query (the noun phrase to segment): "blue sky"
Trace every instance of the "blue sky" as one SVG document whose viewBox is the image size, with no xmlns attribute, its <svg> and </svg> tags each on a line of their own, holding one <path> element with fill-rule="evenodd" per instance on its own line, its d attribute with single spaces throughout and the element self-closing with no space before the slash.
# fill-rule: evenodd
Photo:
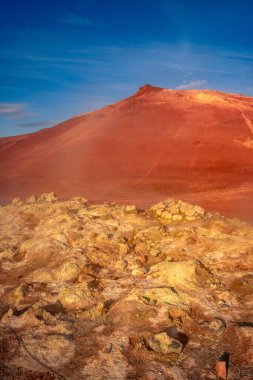
<svg viewBox="0 0 253 380">
<path fill-rule="evenodd" d="M 253 96 L 253 43 L 252 32 L 253 4 L 251 0 L 126 0 L 0 0 L 0 136 L 4 136 L 27 133 L 51 126 L 74 115 L 98 108 L 121 99 L 132 94 L 142 85 L 146 83 L 169 88 L 207 88 Z"/>
</svg>

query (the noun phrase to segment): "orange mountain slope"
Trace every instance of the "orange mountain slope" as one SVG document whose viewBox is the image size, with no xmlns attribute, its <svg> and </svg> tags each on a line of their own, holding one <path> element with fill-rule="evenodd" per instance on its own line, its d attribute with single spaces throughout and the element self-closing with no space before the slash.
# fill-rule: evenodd
<svg viewBox="0 0 253 380">
<path fill-rule="evenodd" d="M 214 91 L 200 90 L 170 90 L 144 85 L 135 95 L 101 109 L 72 118 L 52 128 L 26 135 L 0 139 L 0 200 L 5 201 L 17 196 L 23 197 L 53 190 L 62 198 L 81 195 L 93 201 L 111 200 L 121 202 L 134 202 L 140 207 L 146 207 L 168 197 L 179 198 L 189 202 L 194 202 L 212 210 L 220 211 L 225 214 L 253 220 L 253 98 Z"/>
</svg>

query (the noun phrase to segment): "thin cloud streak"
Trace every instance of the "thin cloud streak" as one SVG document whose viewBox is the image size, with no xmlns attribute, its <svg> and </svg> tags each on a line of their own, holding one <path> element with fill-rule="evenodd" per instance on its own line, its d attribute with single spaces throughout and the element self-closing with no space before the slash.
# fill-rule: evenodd
<svg viewBox="0 0 253 380">
<path fill-rule="evenodd" d="M 79 15 L 72 13 L 68 13 L 59 19 L 59 21 L 65 24 L 73 26 L 82 27 L 92 27 L 96 25 L 93 19 L 87 17 L 83 17 Z"/>
<path fill-rule="evenodd" d="M 15 127 L 28 128 L 46 127 L 49 127 L 56 123 L 45 121 L 37 121 L 39 122 L 34 122 L 24 123 L 16 124 Z"/>
<path fill-rule="evenodd" d="M 202 87 L 208 82 L 205 80 L 197 80 L 195 81 L 194 81 L 187 83 L 182 84 L 176 87 L 176 89 L 182 90 L 185 89 L 185 90 L 190 89 L 194 89 Z"/>
<path fill-rule="evenodd" d="M 227 82 L 226 78 L 221 81 L 220 75 L 231 76 L 234 81 L 237 78 L 232 73 L 240 71 L 240 67 L 247 71 L 251 70 L 250 64 L 251 52 L 242 54 L 235 51 L 228 52 L 227 50 L 207 48 L 202 48 L 188 44 L 178 44 L 177 46 L 168 44 L 159 45 L 139 46 L 95 46 L 88 48 L 69 51 L 67 56 L 57 55 L 53 56 L 25 55 L 19 58 L 19 62 L 23 62 L 22 67 L 26 67 L 26 72 L 18 70 L 10 72 L 6 69 L 5 75 L 12 77 L 28 78 L 50 82 L 65 85 L 87 83 L 88 77 L 88 83 L 92 82 L 96 84 L 98 82 L 105 82 L 104 78 L 111 83 L 117 83 L 119 75 L 126 83 L 129 79 L 135 82 L 143 77 L 145 82 L 153 78 L 157 82 L 157 77 L 164 78 L 164 86 L 168 85 L 176 87 L 178 82 L 184 84 L 183 82 L 190 83 L 200 76 L 204 77 L 212 77 L 211 81 L 207 78 L 208 83 L 216 84 L 217 89 L 221 89 L 222 84 Z M 170 75 L 172 80 L 170 84 L 165 78 Z M 192 78 L 186 73 L 192 72 Z M 51 66 L 52 70 L 48 71 Z M 58 70 L 61 70 L 60 75 Z"/>
<path fill-rule="evenodd" d="M 19 99 L 24 100 L 33 108 L 36 114 L 29 115 L 24 104 L 18 122 L 23 126 L 14 126 L 12 122 L 7 124 L 20 134 L 20 127 L 33 131 L 45 125 L 34 125 L 32 120 L 41 120 L 45 117 L 49 120 L 64 119 L 93 110 L 131 95 L 143 84 L 148 83 L 164 88 L 190 89 L 204 86 L 209 89 L 235 93 L 242 93 L 249 96 L 253 96 L 253 75 L 251 62 L 247 59 L 253 55 L 250 51 L 243 52 L 232 50 L 195 46 L 188 43 L 176 44 L 158 44 L 122 46 L 118 45 L 101 46 L 97 45 L 74 49 L 70 48 L 64 54 L 56 48 L 52 51 L 18 53 L 16 60 L 13 53 L 4 52 L 4 62 L 0 76 L 0 89 L 5 96 L 5 104 L 19 104 Z M 0 108 L 0 116 L 6 119 L 8 114 L 3 115 Z M 18 99 L 11 94 L 23 94 Z M 8 62 L 12 62 L 11 69 Z M 11 91 L 14 85 L 16 90 Z M 13 113 L 16 119 L 18 114 Z M 9 91 L 5 90 L 8 85 Z"/>
<path fill-rule="evenodd" d="M 0 116 L 3 117 L 18 117 L 23 116 L 26 112 L 25 108 L 26 108 L 25 104 L 19 103 L 10 103 L 0 102 Z"/>
</svg>

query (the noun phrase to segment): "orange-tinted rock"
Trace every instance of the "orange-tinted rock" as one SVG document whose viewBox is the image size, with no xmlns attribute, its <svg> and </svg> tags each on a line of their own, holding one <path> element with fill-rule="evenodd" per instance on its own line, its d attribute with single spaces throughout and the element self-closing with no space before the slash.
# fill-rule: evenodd
<svg viewBox="0 0 253 380">
<path fill-rule="evenodd" d="M 218 361 L 215 366 L 216 373 L 217 375 L 217 379 L 220 380 L 225 380 L 227 379 L 227 375 L 226 364 L 224 361 Z"/>
<path fill-rule="evenodd" d="M 58 200 L 52 193 L 41 196 L 34 202 L 13 202 L 0 208 L 0 379 L 49 379 L 62 378 L 72 380 L 81 379 L 152 380 L 215 379 L 215 371 L 224 380 L 223 371 L 230 357 L 228 378 L 252 380 L 253 346 L 252 316 L 253 262 L 253 226 L 241 221 L 208 213 L 197 206 L 191 205 L 178 200 L 166 200 L 144 211 L 114 203 L 92 205 L 82 199 Z M 157 213 L 160 209 L 180 213 L 184 218 L 169 223 Z M 190 221 L 184 216 L 186 209 L 195 218 Z M 219 360 L 222 364 L 215 368 L 215 364 L 223 350 Z"/>
</svg>

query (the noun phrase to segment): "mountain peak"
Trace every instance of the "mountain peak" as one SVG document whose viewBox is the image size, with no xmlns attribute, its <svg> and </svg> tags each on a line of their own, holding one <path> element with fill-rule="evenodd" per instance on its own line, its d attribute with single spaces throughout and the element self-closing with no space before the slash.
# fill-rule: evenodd
<svg viewBox="0 0 253 380">
<path fill-rule="evenodd" d="M 0 139 L 0 202 L 19 196 L 27 196 L 33 193 L 50 192 L 53 188 L 61 197 L 84 196 L 96 202 L 100 200 L 134 202 L 140 208 L 144 208 L 162 199 L 179 194 L 183 200 L 196 203 L 227 215 L 238 216 L 252 220 L 253 210 L 252 198 L 253 190 L 253 98 L 245 97 L 209 90 L 175 90 L 156 87 L 146 84 L 135 94 L 107 107 L 68 120 L 50 129 L 19 137 Z"/>
<path fill-rule="evenodd" d="M 164 88 L 154 86 L 150 84 L 146 84 L 140 87 L 139 88 L 139 89 L 137 93 L 138 95 L 151 92 L 160 91 Z"/>
</svg>

